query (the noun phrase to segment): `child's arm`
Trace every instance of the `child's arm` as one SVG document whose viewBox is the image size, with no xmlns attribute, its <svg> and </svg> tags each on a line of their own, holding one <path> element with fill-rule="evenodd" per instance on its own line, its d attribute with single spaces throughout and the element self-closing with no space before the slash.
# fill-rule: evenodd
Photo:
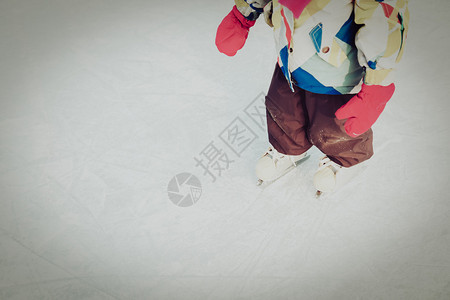
<svg viewBox="0 0 450 300">
<path fill-rule="evenodd" d="M 392 72 L 402 56 L 407 33 L 409 19 L 408 0 L 387 0 L 383 1 L 369 0 L 356 0 L 354 10 L 356 23 L 362 26 L 357 32 L 355 42 L 358 49 L 358 59 L 360 64 L 366 68 L 366 74 L 364 82 L 370 85 L 390 85 L 393 81 Z"/>
<path fill-rule="evenodd" d="M 268 0 L 235 0 L 235 3 L 237 8 L 246 19 L 254 21 L 255 20 L 259 17 L 259 15 L 263 13 L 263 10 L 266 5 L 270 2 L 272 1 Z"/>
<path fill-rule="evenodd" d="M 357 33 L 355 43 L 358 50 L 358 62 L 367 69 L 361 91 L 335 113 L 339 120 L 346 119 L 345 128 L 348 135 L 355 137 L 367 131 L 377 120 L 395 91 L 392 74 L 395 66 L 402 57 L 409 19 L 408 0 L 387 0 L 383 1 L 367 0 L 355 0 L 355 22 L 362 26 Z"/>
</svg>

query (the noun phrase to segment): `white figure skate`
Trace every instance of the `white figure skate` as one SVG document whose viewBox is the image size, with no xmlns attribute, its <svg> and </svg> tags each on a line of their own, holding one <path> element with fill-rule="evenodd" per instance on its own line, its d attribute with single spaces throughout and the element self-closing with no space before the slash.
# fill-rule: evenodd
<svg viewBox="0 0 450 300">
<path fill-rule="evenodd" d="M 295 156 L 283 154 L 277 151 L 274 147 L 270 146 L 264 154 L 258 161 L 256 165 L 256 176 L 258 177 L 258 181 L 257 185 L 260 185 L 264 183 L 271 183 L 278 179 L 293 169 L 309 157 L 306 152 L 300 155 L 295 155 Z"/>
<path fill-rule="evenodd" d="M 332 161 L 326 156 L 319 161 L 319 167 L 314 176 L 314 185 L 317 191 L 316 196 L 319 196 L 323 193 L 327 193 L 335 191 L 346 184 L 352 179 L 361 174 L 364 169 L 365 171 L 366 165 L 360 164 L 347 168 L 343 167 L 336 163 Z"/>
</svg>

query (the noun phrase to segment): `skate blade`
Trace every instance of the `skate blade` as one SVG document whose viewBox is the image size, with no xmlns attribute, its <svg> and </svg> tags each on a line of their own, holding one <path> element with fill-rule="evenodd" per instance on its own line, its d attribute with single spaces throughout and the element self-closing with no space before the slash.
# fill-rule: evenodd
<svg viewBox="0 0 450 300">
<path fill-rule="evenodd" d="M 309 159 L 310 155 L 306 155 L 305 157 L 295 162 L 295 165 L 293 165 L 287 169 L 278 177 L 272 180 L 266 181 L 259 179 L 258 180 L 256 184 L 258 186 L 267 186 L 277 181 L 285 175 L 307 160 Z"/>
<path fill-rule="evenodd" d="M 308 153 L 306 156 L 299 160 L 295 162 L 295 167 L 299 166 L 301 164 L 310 158 L 310 156 Z"/>
</svg>

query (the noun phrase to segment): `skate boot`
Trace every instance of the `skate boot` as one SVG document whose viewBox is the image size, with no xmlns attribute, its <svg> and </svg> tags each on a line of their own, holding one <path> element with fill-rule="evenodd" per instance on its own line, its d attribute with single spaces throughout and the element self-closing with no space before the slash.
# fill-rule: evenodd
<svg viewBox="0 0 450 300">
<path fill-rule="evenodd" d="M 326 156 L 319 161 L 319 167 L 314 176 L 314 185 L 317 191 L 316 196 L 319 196 L 323 193 L 327 193 L 335 191 L 346 184 L 352 179 L 356 177 L 361 174 L 363 170 L 365 170 L 366 166 L 361 164 L 346 168 L 332 161 Z"/>
<path fill-rule="evenodd" d="M 274 147 L 270 146 L 263 156 L 259 159 L 256 165 L 256 175 L 258 178 L 258 185 L 260 185 L 264 182 L 272 182 L 278 179 L 293 169 L 299 164 L 308 158 L 306 152 L 302 154 L 293 156 L 294 155 L 286 155 L 278 152 Z"/>
</svg>

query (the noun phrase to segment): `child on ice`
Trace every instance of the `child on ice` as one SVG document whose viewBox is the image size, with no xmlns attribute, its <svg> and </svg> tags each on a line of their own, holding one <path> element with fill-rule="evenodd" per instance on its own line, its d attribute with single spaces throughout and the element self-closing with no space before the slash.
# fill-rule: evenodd
<svg viewBox="0 0 450 300">
<path fill-rule="evenodd" d="M 325 154 L 314 177 L 314 185 L 319 193 L 333 191 L 355 174 L 359 165 L 373 155 L 373 134 L 371 128 L 394 93 L 393 72 L 403 53 L 409 19 L 408 0 L 280 0 L 276 1 L 260 0 L 235 0 L 235 6 L 219 25 L 216 36 L 216 45 L 220 52 L 232 56 L 244 46 L 249 30 L 260 15 L 264 14 L 265 20 L 274 30 L 278 60 L 266 98 L 266 109 L 269 141 L 271 145 L 268 150 L 257 162 L 256 173 L 260 181 L 272 181 L 282 176 L 299 163 L 306 155 L 307 150 L 314 145 Z"/>
</svg>

